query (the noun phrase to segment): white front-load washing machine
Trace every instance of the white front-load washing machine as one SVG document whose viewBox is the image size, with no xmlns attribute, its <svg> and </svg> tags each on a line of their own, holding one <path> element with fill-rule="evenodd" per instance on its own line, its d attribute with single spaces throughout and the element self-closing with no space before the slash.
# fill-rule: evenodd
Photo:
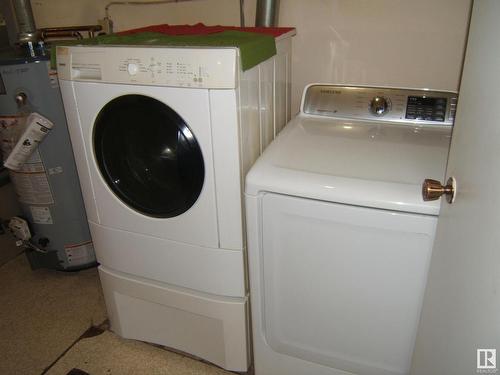
<svg viewBox="0 0 500 375">
<path fill-rule="evenodd" d="M 246 202 L 255 374 L 260 375 L 338 375 L 342 374 L 385 375 L 408 374 L 420 314 L 439 208 L 439 202 L 423 202 L 421 184 L 427 177 L 443 181 L 457 98 L 455 93 L 420 90 L 344 86 L 315 84 L 305 88 L 300 114 L 290 122 L 249 171 L 246 182 Z"/>
<path fill-rule="evenodd" d="M 125 337 L 161 344 L 198 356 L 230 370 L 246 371 L 250 362 L 248 338 L 248 288 L 245 281 L 245 244 L 243 234 L 242 191 L 244 175 L 260 153 L 289 118 L 289 76 L 290 34 L 277 41 L 278 54 L 246 71 L 240 70 L 238 48 L 182 48 L 123 46 L 83 46 L 57 47 L 58 74 L 89 223 L 99 263 L 99 270 L 112 330 Z"/>
</svg>

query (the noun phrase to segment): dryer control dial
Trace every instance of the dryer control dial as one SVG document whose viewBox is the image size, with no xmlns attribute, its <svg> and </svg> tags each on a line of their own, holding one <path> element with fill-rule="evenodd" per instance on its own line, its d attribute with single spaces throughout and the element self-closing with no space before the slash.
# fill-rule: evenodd
<svg viewBox="0 0 500 375">
<path fill-rule="evenodd" d="M 127 66 L 127 70 L 129 74 L 129 75 L 133 76 L 137 74 L 139 70 L 139 68 L 137 64 L 133 63 L 129 63 Z"/>
<path fill-rule="evenodd" d="M 370 111 L 373 115 L 378 116 L 382 116 L 387 112 L 389 111 L 390 107 L 390 101 L 387 99 L 381 96 L 376 96 L 371 100 L 370 105 Z"/>
</svg>

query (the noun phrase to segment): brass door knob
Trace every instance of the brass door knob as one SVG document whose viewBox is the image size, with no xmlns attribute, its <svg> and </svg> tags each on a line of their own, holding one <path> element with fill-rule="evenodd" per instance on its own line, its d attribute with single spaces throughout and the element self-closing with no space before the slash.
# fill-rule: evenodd
<svg viewBox="0 0 500 375">
<path fill-rule="evenodd" d="M 456 182 L 454 177 L 450 177 L 447 182 L 446 186 L 443 186 L 439 181 L 431 179 L 425 179 L 422 185 L 422 195 L 424 201 L 432 201 L 438 199 L 444 194 L 448 203 L 453 203 L 455 197 L 456 189 Z"/>
</svg>

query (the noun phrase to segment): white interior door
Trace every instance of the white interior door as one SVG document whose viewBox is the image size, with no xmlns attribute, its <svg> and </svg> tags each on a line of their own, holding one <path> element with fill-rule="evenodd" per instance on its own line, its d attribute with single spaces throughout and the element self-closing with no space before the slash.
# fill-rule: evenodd
<svg viewBox="0 0 500 375">
<path fill-rule="evenodd" d="M 433 375 L 452 375 L 484 373 L 495 373 L 496 354 L 492 351 L 478 353 L 477 349 L 493 349 L 500 352 L 500 116 L 498 112 L 500 104 L 500 0 L 475 0 L 473 7 L 469 37 L 462 80 L 457 114 L 448 164 L 447 175 L 456 177 L 458 184 L 456 202 L 450 205 L 443 199 L 433 252 L 429 277 L 412 365 L 412 374 Z"/>
</svg>

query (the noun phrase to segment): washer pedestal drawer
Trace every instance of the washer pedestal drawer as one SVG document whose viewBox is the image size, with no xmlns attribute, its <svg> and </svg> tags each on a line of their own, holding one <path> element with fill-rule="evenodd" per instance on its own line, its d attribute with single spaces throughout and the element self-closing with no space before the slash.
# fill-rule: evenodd
<svg viewBox="0 0 500 375">
<path fill-rule="evenodd" d="M 156 282 L 113 271 L 100 265 L 99 271 L 112 331 L 125 338 L 140 340 L 166 346 L 195 355 L 231 371 L 247 371 L 250 362 L 249 347 L 247 340 L 247 318 L 248 298 L 221 297 Z"/>
</svg>

